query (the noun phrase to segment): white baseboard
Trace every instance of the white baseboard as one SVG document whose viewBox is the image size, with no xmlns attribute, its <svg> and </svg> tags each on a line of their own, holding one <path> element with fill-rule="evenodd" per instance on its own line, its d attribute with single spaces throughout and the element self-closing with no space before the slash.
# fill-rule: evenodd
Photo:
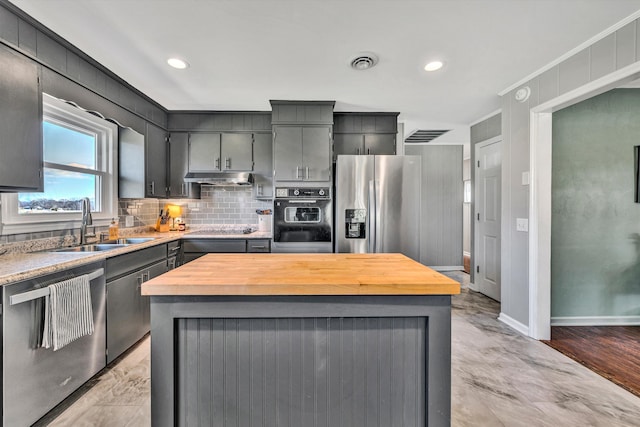
<svg viewBox="0 0 640 427">
<path fill-rule="evenodd" d="M 506 324 L 517 331 L 529 337 L 529 327 L 501 312 L 498 318 L 498 320 Z"/>
<path fill-rule="evenodd" d="M 428 267 L 436 271 L 463 271 L 464 267 L 465 266 L 459 265 L 461 266 L 430 266 Z"/>
<path fill-rule="evenodd" d="M 469 288 L 470 289 L 476 292 L 479 292 L 479 290 L 474 283 L 470 282 L 468 286 Z"/>
<path fill-rule="evenodd" d="M 640 316 L 579 316 L 575 317 L 551 317 L 551 326 L 636 326 L 640 325 Z"/>
</svg>

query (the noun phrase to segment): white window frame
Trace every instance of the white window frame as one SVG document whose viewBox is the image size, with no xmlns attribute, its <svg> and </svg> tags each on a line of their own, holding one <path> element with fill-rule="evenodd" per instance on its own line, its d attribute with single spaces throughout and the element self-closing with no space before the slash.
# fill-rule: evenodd
<svg viewBox="0 0 640 427">
<path fill-rule="evenodd" d="M 102 171 L 99 175 L 102 185 L 97 189 L 95 204 L 101 208 L 99 212 L 92 212 L 93 226 L 109 225 L 111 218 L 118 217 L 117 140 L 118 129 L 116 125 L 49 95 L 43 93 L 43 119 L 55 123 L 63 124 L 70 128 L 96 135 L 98 154 L 96 159 L 98 168 Z M 18 194 L 2 194 L 1 201 L 2 224 L 0 230 L 2 234 L 12 234 L 50 231 L 79 228 L 81 224 L 81 217 L 77 212 L 36 213 L 18 214 Z M 77 172 L 87 172 L 79 168 Z"/>
</svg>

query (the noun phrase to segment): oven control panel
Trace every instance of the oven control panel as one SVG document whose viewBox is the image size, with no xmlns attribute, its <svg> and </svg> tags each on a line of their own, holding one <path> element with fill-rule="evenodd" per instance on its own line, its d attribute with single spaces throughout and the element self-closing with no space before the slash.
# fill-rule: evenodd
<svg viewBox="0 0 640 427">
<path fill-rule="evenodd" d="M 302 188 L 278 187 L 275 194 L 276 198 L 303 198 L 326 199 L 330 199 L 330 190 L 328 187 L 308 188 Z"/>
</svg>

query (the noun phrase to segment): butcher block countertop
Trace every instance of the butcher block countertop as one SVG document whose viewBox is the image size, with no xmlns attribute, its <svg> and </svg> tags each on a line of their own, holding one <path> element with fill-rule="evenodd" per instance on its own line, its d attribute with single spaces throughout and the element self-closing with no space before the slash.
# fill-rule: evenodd
<svg viewBox="0 0 640 427">
<path fill-rule="evenodd" d="M 150 296 L 201 296 L 338 295 L 451 295 L 460 293 L 459 283 L 401 254 L 292 254 L 271 253 L 267 254 L 208 254 L 142 284 L 142 294 Z"/>
</svg>

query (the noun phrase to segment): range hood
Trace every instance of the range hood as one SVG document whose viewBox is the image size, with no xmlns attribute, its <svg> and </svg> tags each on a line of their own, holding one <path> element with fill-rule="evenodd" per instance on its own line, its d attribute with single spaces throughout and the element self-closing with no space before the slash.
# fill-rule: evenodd
<svg viewBox="0 0 640 427">
<path fill-rule="evenodd" d="M 254 181 L 253 173 L 247 172 L 208 172 L 194 173 L 193 172 L 187 174 L 184 178 L 184 182 L 191 183 L 197 183 L 211 185 L 224 186 L 247 185 L 252 185 Z"/>
</svg>

